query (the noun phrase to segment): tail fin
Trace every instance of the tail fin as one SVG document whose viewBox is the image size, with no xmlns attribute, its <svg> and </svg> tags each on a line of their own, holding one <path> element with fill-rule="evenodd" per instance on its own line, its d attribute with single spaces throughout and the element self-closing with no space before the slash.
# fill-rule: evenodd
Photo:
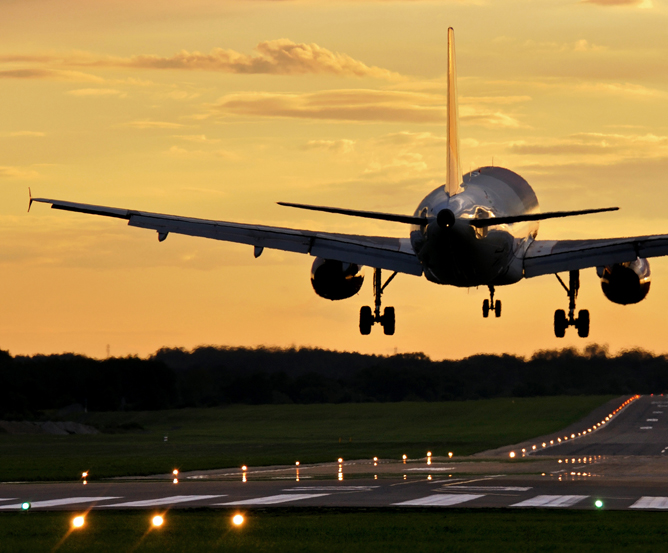
<svg viewBox="0 0 668 553">
<path fill-rule="evenodd" d="M 452 196 L 460 191 L 461 176 L 459 152 L 458 123 L 455 53 L 454 38 L 454 30 L 451 26 L 448 30 L 448 54 L 447 77 L 447 157 L 446 190 Z"/>
</svg>

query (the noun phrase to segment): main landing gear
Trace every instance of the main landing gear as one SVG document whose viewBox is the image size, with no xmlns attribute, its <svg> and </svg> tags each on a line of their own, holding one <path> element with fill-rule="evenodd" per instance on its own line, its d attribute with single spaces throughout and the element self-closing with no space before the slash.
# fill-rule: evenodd
<svg viewBox="0 0 668 553">
<path fill-rule="evenodd" d="M 566 327 L 575 326 L 580 337 L 588 337 L 590 325 L 590 318 L 588 310 L 580 310 L 576 319 L 575 317 L 576 301 L 580 285 L 579 270 L 569 271 L 569 287 L 565 284 L 558 274 L 555 275 L 568 294 L 569 300 L 569 310 L 567 318 L 564 310 L 556 310 L 554 316 L 554 328 L 555 336 L 561 338 L 565 336 Z"/>
<path fill-rule="evenodd" d="M 385 289 L 397 274 L 397 272 L 393 273 L 384 284 L 382 284 L 381 269 L 375 268 L 374 273 L 373 282 L 374 288 L 375 308 L 373 314 L 370 306 L 363 306 L 360 311 L 360 320 L 359 327 L 362 335 L 369 335 L 371 331 L 371 327 L 376 323 L 380 323 L 383 329 L 385 335 L 393 335 L 395 331 L 395 312 L 394 307 L 386 307 L 381 316 L 381 295 Z"/>
<path fill-rule="evenodd" d="M 494 294 L 495 290 L 493 285 L 489 286 L 490 295 L 490 299 L 485 299 L 483 303 L 482 312 L 484 318 L 488 318 L 490 310 L 492 310 L 497 318 L 501 316 L 501 304 L 500 300 L 494 301 Z"/>
</svg>

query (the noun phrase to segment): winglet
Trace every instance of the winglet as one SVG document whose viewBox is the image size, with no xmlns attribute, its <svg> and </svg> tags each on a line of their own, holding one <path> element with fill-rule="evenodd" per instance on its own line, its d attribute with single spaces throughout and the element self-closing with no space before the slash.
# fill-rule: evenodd
<svg viewBox="0 0 668 553">
<path fill-rule="evenodd" d="M 32 195 L 31 193 L 31 189 L 29 186 L 29 203 L 28 212 L 30 212 L 30 209 L 32 205 L 33 201 Z"/>
<path fill-rule="evenodd" d="M 457 94 L 456 83 L 456 64 L 454 40 L 454 30 L 451 26 L 448 30 L 448 52 L 447 75 L 447 152 L 446 189 L 451 197 L 460 191 L 461 175 L 459 151 L 458 124 Z"/>
</svg>

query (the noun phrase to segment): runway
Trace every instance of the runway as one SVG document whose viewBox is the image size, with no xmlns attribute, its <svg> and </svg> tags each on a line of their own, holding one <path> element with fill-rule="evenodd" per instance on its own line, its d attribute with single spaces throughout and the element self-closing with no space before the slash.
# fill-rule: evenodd
<svg viewBox="0 0 668 553">
<path fill-rule="evenodd" d="M 660 395 L 617 399 L 562 432 L 466 458 L 435 458 L 400 460 L 366 459 L 299 466 L 251 467 L 179 474 L 175 484 L 171 475 L 82 483 L 0 483 L 0 512 L 19 510 L 23 502 L 30 502 L 31 509 L 81 511 L 92 509 L 144 509 L 162 512 L 168 509 L 202 507 L 218 509 L 239 509 L 295 507 L 378 508 L 511 508 L 647 510 L 668 510 L 668 415 L 668 399 Z M 587 430 L 612 413 L 612 417 L 592 431 Z M 510 451 L 527 451 L 511 460 Z M 576 436 L 560 443 L 555 440 L 572 435 Z"/>
</svg>

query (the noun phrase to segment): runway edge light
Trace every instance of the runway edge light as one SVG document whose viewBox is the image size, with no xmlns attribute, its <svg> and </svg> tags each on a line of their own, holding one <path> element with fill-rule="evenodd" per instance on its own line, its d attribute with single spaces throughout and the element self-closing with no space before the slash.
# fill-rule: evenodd
<svg viewBox="0 0 668 553">
<path fill-rule="evenodd" d="M 21 507 L 20 507 L 22 511 L 28 511 L 31 507 L 31 506 L 30 502 L 26 501 L 21 503 Z"/>
<path fill-rule="evenodd" d="M 603 507 L 603 503 L 602 500 L 598 499 L 595 502 L 595 507 L 599 509 Z"/>
</svg>

